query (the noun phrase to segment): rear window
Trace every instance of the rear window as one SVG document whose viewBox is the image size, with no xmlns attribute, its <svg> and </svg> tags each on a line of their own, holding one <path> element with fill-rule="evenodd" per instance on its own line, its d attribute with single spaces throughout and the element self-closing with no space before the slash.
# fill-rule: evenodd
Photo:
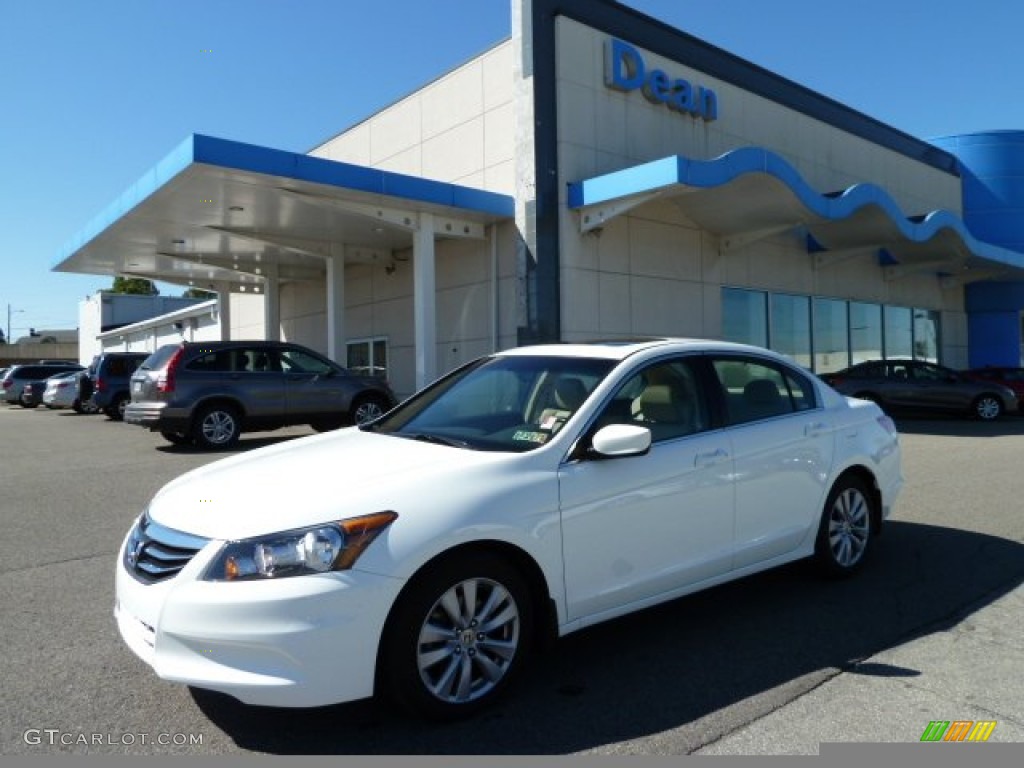
<svg viewBox="0 0 1024 768">
<path fill-rule="evenodd" d="M 106 358 L 101 366 L 106 375 L 119 377 L 130 376 L 145 358 L 142 356 L 118 356 Z"/>
<path fill-rule="evenodd" d="M 143 363 L 138 367 L 142 370 L 162 370 L 175 352 L 179 349 L 179 345 L 167 345 L 160 348 L 143 361 Z"/>
</svg>

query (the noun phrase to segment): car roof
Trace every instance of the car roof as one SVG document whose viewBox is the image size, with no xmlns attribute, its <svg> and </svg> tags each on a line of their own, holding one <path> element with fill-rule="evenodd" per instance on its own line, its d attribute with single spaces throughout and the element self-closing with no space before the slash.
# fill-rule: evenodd
<svg viewBox="0 0 1024 768">
<path fill-rule="evenodd" d="M 730 342 L 704 339 L 664 337 L 666 338 L 645 339 L 603 340 L 587 342 L 535 345 L 518 347 L 498 352 L 497 356 L 552 356 L 598 358 L 620 361 L 637 353 L 654 349 L 662 349 L 666 351 L 683 352 L 715 351 L 720 352 L 753 353 L 783 359 L 780 355 L 764 348 Z"/>
</svg>

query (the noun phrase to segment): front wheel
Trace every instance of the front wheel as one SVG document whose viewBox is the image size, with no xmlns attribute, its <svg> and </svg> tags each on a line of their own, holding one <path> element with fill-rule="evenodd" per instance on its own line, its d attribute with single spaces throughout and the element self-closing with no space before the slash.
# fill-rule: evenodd
<svg viewBox="0 0 1024 768">
<path fill-rule="evenodd" d="M 999 418 L 1003 411 L 1003 406 L 1002 402 L 996 395 L 986 394 L 976 398 L 972 405 L 972 413 L 979 419 L 985 421 L 991 421 Z"/>
<path fill-rule="evenodd" d="M 862 481 L 852 475 L 839 479 L 829 495 L 824 508 L 816 540 L 815 557 L 821 567 L 829 576 L 842 577 L 851 575 L 862 567 L 871 539 L 872 502 L 870 493 Z"/>
<path fill-rule="evenodd" d="M 199 412 L 193 424 L 192 437 L 200 447 L 209 448 L 221 448 L 233 445 L 238 439 L 240 435 L 240 423 L 238 414 L 232 407 L 224 405 L 212 405 L 204 408 Z"/>
<path fill-rule="evenodd" d="M 450 720 L 474 714 L 500 697 L 526 662 L 533 631 L 533 607 L 528 588 L 520 573 L 504 560 L 484 553 L 473 552 L 441 561 L 416 577 L 398 600 L 386 625 L 377 677 L 385 694 L 415 714 L 433 720 Z"/>
<path fill-rule="evenodd" d="M 372 421 L 383 415 L 388 408 L 386 401 L 382 397 L 375 395 L 366 395 L 356 399 L 351 410 L 351 417 L 354 424 L 359 425 Z"/>
</svg>

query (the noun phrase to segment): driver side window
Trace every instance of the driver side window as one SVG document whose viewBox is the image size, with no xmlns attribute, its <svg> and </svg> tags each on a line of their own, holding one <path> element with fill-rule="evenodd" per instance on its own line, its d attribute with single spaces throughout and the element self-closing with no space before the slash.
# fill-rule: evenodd
<svg viewBox="0 0 1024 768">
<path fill-rule="evenodd" d="M 651 431 L 653 443 L 669 440 L 707 430 L 710 423 L 706 399 L 698 377 L 690 364 L 683 358 L 653 364 L 634 375 L 619 388 L 598 419 L 598 428 L 612 424 L 628 424 L 647 427 Z"/>
</svg>

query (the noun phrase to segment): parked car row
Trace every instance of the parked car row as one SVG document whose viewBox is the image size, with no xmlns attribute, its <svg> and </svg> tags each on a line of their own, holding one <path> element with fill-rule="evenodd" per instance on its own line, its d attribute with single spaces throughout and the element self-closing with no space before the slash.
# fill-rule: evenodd
<svg viewBox="0 0 1024 768">
<path fill-rule="evenodd" d="M 866 361 L 840 371 L 820 375 L 823 380 L 842 394 L 872 401 L 887 411 L 909 410 L 966 414 L 987 421 L 1021 410 L 1021 401 L 1024 396 L 1024 368 L 983 368 L 959 372 L 933 363 L 915 360 L 891 359 Z"/>
<path fill-rule="evenodd" d="M 6 402 L 32 408 L 42 404 L 50 408 L 72 408 L 80 412 L 102 412 L 115 421 L 124 421 L 161 433 L 169 442 L 211 448 L 231 446 L 243 432 L 267 430 L 295 424 L 308 424 L 319 431 L 368 422 L 384 414 L 396 404 L 396 398 L 384 378 L 358 375 L 312 350 L 296 344 L 266 341 L 184 342 L 160 347 L 155 353 L 121 352 L 105 353 L 94 358 L 88 369 L 74 363 L 15 366 L 0 376 L 1 393 Z"/>
</svg>

